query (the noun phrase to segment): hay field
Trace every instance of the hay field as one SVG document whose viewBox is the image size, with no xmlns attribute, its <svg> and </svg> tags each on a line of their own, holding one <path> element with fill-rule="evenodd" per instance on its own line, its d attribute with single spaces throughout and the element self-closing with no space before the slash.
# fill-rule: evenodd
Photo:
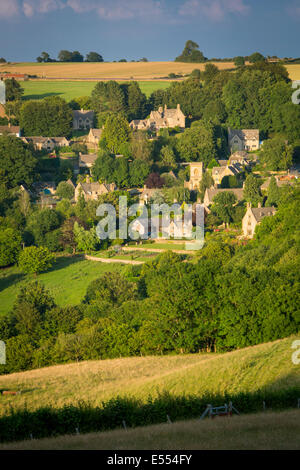
<svg viewBox="0 0 300 470">
<path fill-rule="evenodd" d="M 295 410 L 276 413 L 264 413 L 242 416 L 235 416 L 231 418 L 217 418 L 213 420 L 207 419 L 203 421 L 195 420 L 178 422 L 171 424 L 163 424 L 126 430 L 118 430 L 100 433 L 94 433 L 76 436 L 64 436 L 56 438 L 36 440 L 29 440 L 21 442 L 0 445 L 0 450 L 121 450 L 203 450 L 282 450 L 286 449 L 293 450 L 300 449 L 300 422 L 299 418 L 300 410 Z"/>
<path fill-rule="evenodd" d="M 226 392 L 232 395 L 242 392 L 253 392 L 263 389 L 267 391 L 286 390 L 292 387 L 300 387 L 299 366 L 293 364 L 291 358 L 292 351 L 291 346 L 296 337 L 292 337 L 285 339 L 223 354 L 203 354 L 126 358 L 98 361 L 88 361 L 57 366 L 0 376 L 0 390 L 21 391 L 17 396 L 0 396 L 0 415 L 8 413 L 10 405 L 16 408 L 26 406 L 30 411 L 48 405 L 59 408 L 67 404 L 77 405 L 80 399 L 93 405 L 98 405 L 118 395 L 124 397 L 134 397 L 146 401 L 150 395 L 156 397 L 159 392 L 167 391 L 175 396 L 190 395 L 204 396 L 206 394 L 222 395 Z"/>
<path fill-rule="evenodd" d="M 9 72 L 24 73 L 31 75 L 36 75 L 41 78 L 55 79 L 86 79 L 107 80 L 111 79 L 122 80 L 153 80 L 168 76 L 171 73 L 186 75 L 190 73 L 196 68 L 204 70 L 205 64 L 169 62 L 141 62 L 113 63 L 105 62 L 103 63 L 48 63 L 44 64 L 34 63 L 22 63 L 0 64 L 0 73 L 5 71 Z M 293 64 L 291 65 L 286 65 L 292 80 L 300 80 L 300 64 Z M 216 62 L 215 64 L 218 68 L 223 70 L 236 68 L 233 62 Z"/>
<path fill-rule="evenodd" d="M 206 64 L 167 62 L 133 62 L 121 63 L 117 63 L 48 63 L 44 64 L 34 63 L 17 63 L 0 65 L 0 73 L 5 71 L 33 75 L 43 78 L 74 79 L 105 79 L 128 80 L 132 79 L 139 80 L 151 80 L 166 77 L 171 73 L 186 75 L 190 73 L 196 68 L 203 70 Z M 217 62 L 216 65 L 221 69 L 230 69 L 234 68 L 233 62 Z"/>
</svg>

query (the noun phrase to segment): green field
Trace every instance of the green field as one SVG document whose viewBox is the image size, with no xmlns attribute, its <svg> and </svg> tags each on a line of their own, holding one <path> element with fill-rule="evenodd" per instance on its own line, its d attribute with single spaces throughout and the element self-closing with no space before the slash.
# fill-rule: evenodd
<svg viewBox="0 0 300 470">
<path fill-rule="evenodd" d="M 22 82 L 22 86 L 24 89 L 24 97 L 27 99 L 41 99 L 50 96 L 59 96 L 63 98 L 67 101 L 80 97 L 90 95 L 97 82 L 95 81 L 64 81 L 58 80 L 56 81 L 28 81 Z M 147 97 L 150 96 L 152 92 L 158 89 L 165 89 L 170 86 L 170 82 L 162 81 L 140 81 L 138 82 L 143 93 L 145 93 Z"/>
<path fill-rule="evenodd" d="M 172 396 L 193 395 L 200 397 L 211 395 L 223 396 L 226 392 L 232 396 L 241 392 L 250 393 L 260 390 L 273 392 L 278 391 L 283 392 L 292 388 L 300 388 L 299 365 L 293 364 L 291 357 L 293 351 L 291 347 L 293 342 L 298 337 L 295 336 L 281 340 L 246 348 L 223 354 L 209 353 L 147 357 L 136 357 L 82 362 L 55 366 L 0 376 L 0 390 L 12 390 L 22 392 L 15 396 L 0 396 L 0 414 L 8 412 L 10 405 L 17 407 L 26 405 L 30 411 L 44 406 L 51 405 L 56 408 L 69 404 L 77 405 L 81 399 L 93 406 L 118 396 L 139 398 L 145 403 L 150 395 L 155 398 L 159 392 L 168 391 Z"/>
<path fill-rule="evenodd" d="M 96 262 L 84 260 L 81 256 L 71 258 L 66 257 L 58 258 L 55 264 L 51 270 L 45 273 L 38 275 L 37 280 L 41 281 L 51 292 L 56 302 L 59 306 L 74 305 L 78 304 L 84 297 L 88 284 L 93 280 L 101 276 L 108 271 L 119 271 L 124 269 L 124 266 L 117 264 L 104 264 L 100 262 Z M 0 315 L 9 312 L 12 308 L 20 287 L 35 279 L 30 275 L 24 275 L 15 267 L 0 270 Z"/>
</svg>

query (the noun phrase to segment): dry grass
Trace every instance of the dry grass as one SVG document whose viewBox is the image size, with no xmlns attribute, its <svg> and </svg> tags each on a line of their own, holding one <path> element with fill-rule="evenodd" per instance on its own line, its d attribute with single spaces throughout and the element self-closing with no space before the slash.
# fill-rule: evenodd
<svg viewBox="0 0 300 470">
<path fill-rule="evenodd" d="M 5 64 L 0 66 L 0 72 L 4 71 L 29 74 L 47 78 L 55 78 L 70 79 L 74 78 L 81 79 L 85 78 L 104 79 L 113 79 L 124 80 L 133 78 L 137 80 L 154 79 L 166 77 L 171 73 L 186 75 L 190 73 L 196 68 L 203 70 L 206 64 L 193 64 L 173 62 L 139 62 L 135 63 L 129 62 L 127 63 L 51 63 L 47 64 L 29 63 L 18 63 L 9 65 Z M 233 69 L 235 65 L 231 62 L 217 63 L 215 64 L 221 69 Z"/>
<path fill-rule="evenodd" d="M 66 436 L 48 439 L 26 441 L 0 445 L 0 450 L 141 450 L 145 449 L 152 450 L 212 450 L 216 449 L 229 450 L 271 450 L 300 449 L 300 422 L 299 418 L 300 410 L 295 410 L 277 413 L 269 413 L 221 418 L 178 422 L 173 424 L 164 424 L 138 428 L 125 431 L 119 430 L 75 436 Z"/>
<path fill-rule="evenodd" d="M 259 389 L 274 390 L 284 390 L 291 387 L 300 387 L 299 367 L 293 364 L 291 358 L 292 351 L 291 346 L 296 337 L 286 339 L 260 345 L 224 354 L 204 354 L 127 358 L 99 361 L 91 361 L 52 367 L 0 376 L 0 389 L 22 391 L 18 396 L 0 396 L 0 414 L 8 412 L 8 406 L 22 407 L 26 404 L 29 410 L 33 410 L 48 405 L 60 407 L 66 404 L 77 404 L 79 400 L 87 401 L 92 405 L 100 405 L 102 402 L 117 396 L 137 397 L 145 401 L 149 395 L 157 396 L 158 392 L 169 391 L 172 395 L 179 396 L 190 394 L 201 396 L 205 394 L 217 394 L 247 392 L 254 392 Z"/>
<path fill-rule="evenodd" d="M 29 63 L 17 63 L 0 65 L 0 73 L 4 71 L 28 74 L 46 78 L 75 79 L 108 79 L 127 80 L 131 79 L 140 80 L 151 80 L 166 77 L 171 73 L 186 75 L 190 73 L 196 68 L 203 70 L 206 64 L 193 64 L 173 62 L 137 62 L 135 63 L 129 62 L 127 63 L 51 63 L 47 64 Z M 300 80 L 300 64 L 286 65 L 292 80 Z M 234 62 L 216 62 L 217 67 L 222 70 L 230 69 L 234 68 Z"/>
</svg>

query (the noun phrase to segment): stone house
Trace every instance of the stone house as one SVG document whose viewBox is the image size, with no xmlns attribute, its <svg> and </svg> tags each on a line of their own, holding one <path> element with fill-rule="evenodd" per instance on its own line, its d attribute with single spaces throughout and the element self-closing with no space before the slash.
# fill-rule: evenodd
<svg viewBox="0 0 300 470">
<path fill-rule="evenodd" d="M 190 164 L 189 162 L 190 170 L 190 179 L 189 181 L 184 183 L 184 187 L 190 190 L 190 191 L 199 189 L 201 180 L 202 180 L 204 170 L 203 167 L 203 162 L 191 162 Z"/>
<path fill-rule="evenodd" d="M 218 188 L 209 188 L 211 189 L 206 189 L 203 203 L 206 210 L 208 210 L 209 207 L 213 202 L 214 197 L 218 194 L 222 192 L 233 192 L 236 197 L 238 201 L 242 201 L 244 197 L 244 192 L 243 188 L 232 188 L 228 189 Z"/>
<path fill-rule="evenodd" d="M 150 203 L 151 199 L 155 193 L 157 190 L 158 192 L 158 188 L 147 188 L 145 185 L 143 189 L 140 193 L 139 200 L 139 204 L 142 205 Z"/>
<path fill-rule="evenodd" d="M 251 204 L 247 204 L 247 210 L 245 215 L 242 221 L 242 228 L 243 234 L 245 238 L 253 238 L 255 232 L 255 228 L 261 221 L 264 217 L 269 216 L 273 216 L 276 212 L 275 207 L 265 207 L 251 208 Z"/>
<path fill-rule="evenodd" d="M 226 166 L 214 167 L 212 170 L 212 177 L 214 181 L 214 185 L 217 186 L 221 184 L 222 180 L 225 176 L 237 176 L 243 171 L 243 167 L 239 164 L 237 163 L 230 165 Z"/>
<path fill-rule="evenodd" d="M 103 130 L 104 129 L 101 129 L 91 128 L 86 140 L 86 143 L 96 148 L 100 145 L 99 144 Z"/>
<path fill-rule="evenodd" d="M 40 136 L 36 137 L 22 137 L 23 142 L 28 143 L 26 144 L 32 143 L 35 149 L 41 151 L 41 150 L 45 150 L 50 152 L 52 151 L 57 147 L 64 147 L 69 146 L 69 140 L 64 137 L 45 137 Z"/>
<path fill-rule="evenodd" d="M 12 135 L 17 137 L 21 137 L 21 131 L 19 126 L 11 126 L 10 124 L 8 125 L 0 126 L 0 135 Z"/>
<path fill-rule="evenodd" d="M 247 152 L 243 151 L 237 151 L 231 155 L 229 159 L 229 164 L 233 164 L 231 165 L 238 164 L 248 166 L 250 162 Z"/>
<path fill-rule="evenodd" d="M 237 130 L 228 128 L 228 144 L 231 152 L 242 151 L 251 151 L 258 150 L 260 146 L 259 135 L 259 129 L 251 129 Z"/>
<path fill-rule="evenodd" d="M 152 111 L 149 118 L 144 120 L 135 120 L 131 121 L 130 126 L 133 130 L 145 130 L 149 129 L 153 131 L 158 131 L 159 129 L 179 127 L 179 128 L 184 129 L 185 127 L 185 116 L 181 110 L 179 103 L 176 109 L 168 109 L 166 105 L 163 109 L 162 105 L 157 111 Z"/>
<path fill-rule="evenodd" d="M 95 115 L 94 111 L 90 110 L 86 110 L 80 109 L 82 110 L 74 110 L 73 113 L 73 129 L 76 130 L 84 130 L 88 129 L 93 128 Z"/>
<path fill-rule="evenodd" d="M 96 154 L 82 154 L 80 151 L 79 156 L 79 168 L 91 168 L 95 162 L 98 157 L 98 155 Z"/>
<path fill-rule="evenodd" d="M 117 190 L 117 186 L 113 183 L 109 184 L 96 182 L 90 182 L 90 178 L 87 178 L 87 181 L 84 183 L 80 183 L 76 186 L 75 191 L 75 201 L 77 202 L 79 198 L 80 193 L 82 193 L 86 201 L 91 200 L 97 200 L 99 196 Z"/>
</svg>

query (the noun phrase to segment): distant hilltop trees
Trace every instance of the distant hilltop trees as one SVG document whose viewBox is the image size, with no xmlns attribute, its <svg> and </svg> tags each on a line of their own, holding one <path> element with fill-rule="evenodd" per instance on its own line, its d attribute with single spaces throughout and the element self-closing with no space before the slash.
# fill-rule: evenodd
<svg viewBox="0 0 300 470">
<path fill-rule="evenodd" d="M 183 51 L 182 54 L 175 58 L 175 62 L 201 63 L 207 61 L 207 58 L 203 56 L 205 55 L 199 49 L 199 45 L 195 42 L 189 39 L 186 43 Z"/>
<path fill-rule="evenodd" d="M 66 50 L 61 50 L 58 55 L 58 60 L 51 58 L 47 52 L 42 52 L 40 56 L 36 59 L 38 63 L 60 62 L 104 62 L 102 55 L 96 52 L 89 52 L 86 56 L 85 61 L 83 55 L 78 51 L 73 51 L 73 52 Z"/>
</svg>

